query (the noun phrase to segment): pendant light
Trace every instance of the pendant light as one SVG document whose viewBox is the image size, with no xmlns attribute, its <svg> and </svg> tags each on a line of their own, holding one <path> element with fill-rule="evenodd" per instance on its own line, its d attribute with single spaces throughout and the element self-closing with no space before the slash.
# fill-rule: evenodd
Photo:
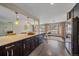
<svg viewBox="0 0 79 59">
<path fill-rule="evenodd" d="M 16 13 L 16 19 L 15 24 L 18 25 L 19 23 L 18 12 L 14 12 Z"/>
</svg>

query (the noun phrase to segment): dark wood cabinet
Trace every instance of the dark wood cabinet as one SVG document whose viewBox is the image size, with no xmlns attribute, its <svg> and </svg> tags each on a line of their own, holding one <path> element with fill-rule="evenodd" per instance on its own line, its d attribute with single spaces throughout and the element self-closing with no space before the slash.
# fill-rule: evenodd
<svg viewBox="0 0 79 59">
<path fill-rule="evenodd" d="M 0 47 L 0 55 L 3 56 L 21 56 L 23 54 L 22 51 L 22 44 L 19 40 L 19 42 L 15 42 L 10 44 L 8 44 L 4 46 Z"/>
<path fill-rule="evenodd" d="M 67 20 L 72 19 L 70 18 L 74 18 L 74 7 L 72 10 L 67 13 Z"/>
<path fill-rule="evenodd" d="M 1 46 L 0 49 L 0 56 L 7 56 L 7 54 L 4 46 Z"/>
<path fill-rule="evenodd" d="M 73 32 L 72 37 L 72 55 L 76 56 L 79 55 L 79 50 L 78 46 L 79 48 L 78 42 L 79 38 L 78 37 L 79 27 L 78 29 L 79 23 L 79 17 L 75 17 L 74 19 L 73 17 L 73 22 L 72 27 L 73 25 L 72 30 L 72 34 Z"/>
<path fill-rule="evenodd" d="M 79 17 L 79 3 L 77 3 L 67 14 L 67 20 L 68 20 L 77 16 Z"/>
<path fill-rule="evenodd" d="M 13 47 L 13 56 L 22 56 L 23 54 L 22 49 L 23 51 L 23 46 L 22 41 L 19 41 L 12 44 L 16 45 Z"/>
<path fill-rule="evenodd" d="M 44 38 L 43 39 L 44 35 L 45 34 L 39 34 L 41 35 L 37 35 L 29 38 L 26 38 L 20 41 L 14 42 L 9 44 L 3 45 L 5 46 L 0 46 L 0 56 L 26 56 L 30 54 L 37 46 L 41 44 Z"/>
<path fill-rule="evenodd" d="M 26 56 L 30 54 L 31 52 L 31 50 L 30 45 L 31 47 L 30 41 L 32 40 L 28 39 L 24 39 L 23 42 L 23 55 Z"/>
<path fill-rule="evenodd" d="M 74 7 L 74 17 L 78 16 L 79 18 L 79 3 L 77 3 Z"/>
<path fill-rule="evenodd" d="M 71 23 L 71 28 L 72 26 L 71 32 L 72 30 L 71 35 L 71 39 L 70 37 L 71 41 L 70 39 L 71 43 L 70 46 L 71 44 L 71 50 L 72 54 L 71 55 L 75 56 L 79 55 L 79 26 L 78 28 L 79 24 L 79 3 L 78 3 L 71 9 L 72 10 L 68 12 L 67 15 L 67 21 L 70 21 Z M 65 41 L 67 40 L 66 38 Z"/>
</svg>

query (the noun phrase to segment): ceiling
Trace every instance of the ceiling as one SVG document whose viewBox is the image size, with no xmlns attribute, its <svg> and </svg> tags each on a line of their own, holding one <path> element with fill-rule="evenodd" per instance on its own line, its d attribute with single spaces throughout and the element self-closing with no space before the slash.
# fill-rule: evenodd
<svg viewBox="0 0 79 59">
<path fill-rule="evenodd" d="M 0 21 L 4 22 L 8 21 L 6 22 L 12 21 L 16 19 L 15 17 L 16 17 L 15 13 L 11 10 L 0 5 Z"/>
<path fill-rule="evenodd" d="M 13 3 L 13 4 L 5 4 L 5 6 L 7 6 L 8 8 L 12 9 L 12 10 L 15 10 L 15 11 L 22 12 L 24 15 L 29 16 L 29 17 L 36 18 L 36 17 L 39 17 L 40 20 L 40 23 L 46 23 L 46 22 L 49 22 L 50 23 L 51 22 L 52 23 L 52 22 L 56 22 L 56 21 L 65 21 L 66 20 L 66 15 L 68 11 L 70 11 L 73 7 L 75 5 L 75 3 L 54 3 L 53 5 L 51 5 L 49 3 Z M 4 4 L 3 4 L 4 5 Z M 8 7 L 9 6 L 9 7 Z M 16 7 L 16 8 L 15 8 Z"/>
</svg>

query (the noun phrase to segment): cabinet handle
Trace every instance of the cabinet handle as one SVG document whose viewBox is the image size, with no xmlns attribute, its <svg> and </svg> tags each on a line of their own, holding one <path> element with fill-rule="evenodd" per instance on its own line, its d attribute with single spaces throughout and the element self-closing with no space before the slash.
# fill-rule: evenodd
<svg viewBox="0 0 79 59">
<path fill-rule="evenodd" d="M 8 49 L 16 45 L 12 45 L 4 48 L 7 49 Z"/>
</svg>

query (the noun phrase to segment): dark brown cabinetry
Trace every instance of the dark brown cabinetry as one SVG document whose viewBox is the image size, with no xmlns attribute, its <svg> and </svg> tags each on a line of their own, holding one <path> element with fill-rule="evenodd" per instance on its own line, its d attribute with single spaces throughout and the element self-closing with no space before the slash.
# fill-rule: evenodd
<svg viewBox="0 0 79 59">
<path fill-rule="evenodd" d="M 26 56 L 30 54 L 35 48 L 43 42 L 44 36 L 43 38 L 44 34 L 40 34 L 29 38 L 24 39 L 20 41 L 14 42 L 9 44 L 3 45 L 5 46 L 0 46 L 0 56 Z"/>
<path fill-rule="evenodd" d="M 67 20 L 68 20 L 77 16 L 79 17 L 79 3 L 78 3 L 71 9 L 72 10 L 68 12 L 67 15 Z"/>
<path fill-rule="evenodd" d="M 74 6 L 73 10 L 74 8 L 74 17 L 78 16 L 79 18 L 79 3 L 78 3 Z"/>
<path fill-rule="evenodd" d="M 67 13 L 67 20 L 73 18 L 74 18 L 74 9 L 71 10 L 71 11 Z"/>
<path fill-rule="evenodd" d="M 69 23 L 72 23 L 70 24 L 71 28 L 70 31 L 71 33 L 70 34 L 67 33 L 69 31 L 67 30 L 66 35 L 65 35 L 66 37 L 65 37 L 65 46 L 66 46 L 67 50 L 72 50 L 70 51 L 70 55 L 76 56 L 79 55 L 79 27 L 78 26 L 79 26 L 79 3 L 78 3 L 72 8 L 72 10 L 68 12 L 68 14 L 67 14 L 67 23 L 68 23 L 69 20 Z M 68 43 L 68 42 L 66 42 L 66 41 L 70 41 L 69 44 L 70 45 L 68 49 L 67 46 L 68 44 L 66 45 L 66 43 Z M 66 27 L 68 27 L 66 26 Z M 68 24 L 67 24 L 68 25 Z M 69 49 L 70 48 L 70 49 Z"/>
<path fill-rule="evenodd" d="M 0 49 L 0 55 L 3 56 L 18 56 L 22 55 L 22 44 L 20 40 L 19 42 L 15 42 L 10 44 L 4 45 L 6 46 L 1 46 Z"/>
<path fill-rule="evenodd" d="M 73 17 L 73 22 L 72 27 L 73 25 L 72 30 L 72 55 L 79 55 L 79 47 L 78 43 L 79 37 L 78 39 L 79 30 L 78 25 L 79 27 L 79 17 L 75 17 L 74 19 Z"/>
<path fill-rule="evenodd" d="M 23 42 L 23 55 L 25 56 L 31 53 L 31 40 L 29 39 L 24 39 Z"/>
</svg>

